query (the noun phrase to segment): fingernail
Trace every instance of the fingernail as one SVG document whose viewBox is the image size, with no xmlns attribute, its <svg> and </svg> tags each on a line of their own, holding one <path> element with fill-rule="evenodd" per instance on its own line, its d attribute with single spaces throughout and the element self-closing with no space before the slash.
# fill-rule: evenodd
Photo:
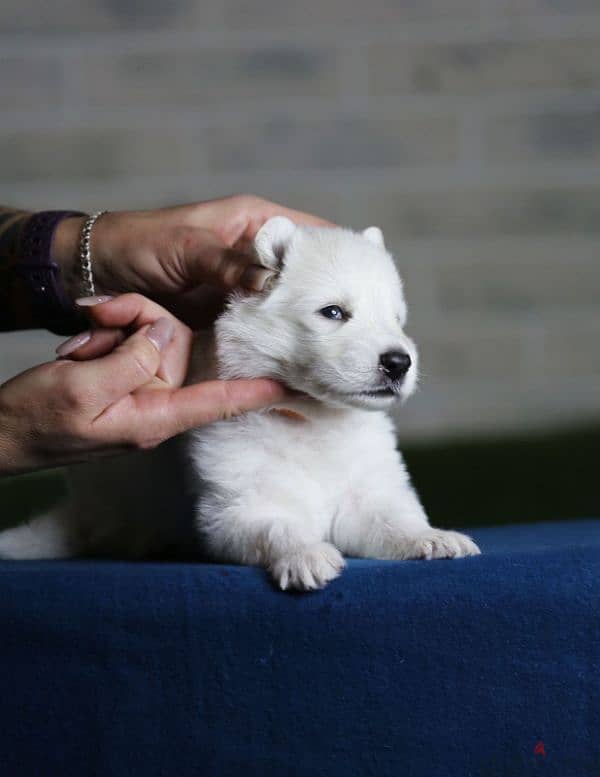
<svg viewBox="0 0 600 777">
<path fill-rule="evenodd" d="M 74 336 L 58 346 L 56 349 L 56 354 L 60 357 L 64 357 L 70 354 L 89 341 L 92 335 L 91 331 L 85 331 Z"/>
<path fill-rule="evenodd" d="M 247 270 L 244 275 L 244 284 L 247 288 L 258 292 L 269 291 L 272 287 L 277 276 L 277 273 L 261 267 L 251 266 Z"/>
<path fill-rule="evenodd" d="M 172 340 L 175 332 L 175 325 L 170 319 L 164 318 L 160 318 L 147 330 L 146 334 L 147 338 L 152 342 L 159 352 L 165 349 Z"/>
<path fill-rule="evenodd" d="M 79 306 L 93 306 L 101 304 L 109 301 L 113 299 L 113 297 L 109 295 L 103 295 L 99 296 L 93 296 L 76 299 L 75 303 Z"/>
</svg>

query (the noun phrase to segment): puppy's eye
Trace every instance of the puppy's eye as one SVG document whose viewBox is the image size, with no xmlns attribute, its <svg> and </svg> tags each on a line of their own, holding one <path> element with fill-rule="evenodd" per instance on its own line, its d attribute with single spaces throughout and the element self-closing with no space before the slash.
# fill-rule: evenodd
<svg viewBox="0 0 600 777">
<path fill-rule="evenodd" d="M 329 319 L 339 321 L 343 321 L 348 319 L 348 314 L 340 307 L 336 305 L 331 305 L 323 308 L 319 311 L 321 315 Z"/>
</svg>

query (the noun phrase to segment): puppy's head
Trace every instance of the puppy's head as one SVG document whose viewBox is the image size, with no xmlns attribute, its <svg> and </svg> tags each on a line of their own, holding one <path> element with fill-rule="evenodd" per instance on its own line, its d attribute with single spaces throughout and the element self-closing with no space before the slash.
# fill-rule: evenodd
<svg viewBox="0 0 600 777">
<path fill-rule="evenodd" d="M 417 376 L 417 353 L 414 343 L 403 332 L 407 312 L 400 279 L 393 262 L 384 245 L 381 231 L 373 226 L 359 234 L 346 229 L 297 227 L 287 218 L 274 217 L 262 227 L 255 239 L 255 249 L 262 264 L 277 271 L 277 277 L 267 292 L 253 296 L 233 295 L 227 309 L 216 324 L 217 349 L 221 378 L 272 377 L 325 403 L 382 409 L 413 392 Z"/>
</svg>

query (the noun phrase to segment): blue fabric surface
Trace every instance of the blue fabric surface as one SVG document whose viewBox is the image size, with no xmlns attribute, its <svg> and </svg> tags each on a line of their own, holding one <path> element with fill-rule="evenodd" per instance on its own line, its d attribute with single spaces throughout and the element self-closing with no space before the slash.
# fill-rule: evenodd
<svg viewBox="0 0 600 777">
<path fill-rule="evenodd" d="M 472 530 L 485 555 L 453 561 L 413 562 L 351 561 L 343 576 L 321 592 L 303 596 L 274 591 L 261 570 L 228 566 L 160 563 L 67 562 L 0 562 L 0 774 L 4 777 L 204 775 L 231 776 L 502 777 L 536 775 L 584 777 L 600 775 L 600 520 Z"/>
</svg>

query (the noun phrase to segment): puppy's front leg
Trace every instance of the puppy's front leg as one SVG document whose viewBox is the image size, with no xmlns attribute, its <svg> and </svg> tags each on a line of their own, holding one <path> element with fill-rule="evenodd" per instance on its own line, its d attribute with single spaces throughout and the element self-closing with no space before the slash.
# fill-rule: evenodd
<svg viewBox="0 0 600 777">
<path fill-rule="evenodd" d="M 281 504 L 270 506 L 265 502 L 255 506 L 247 505 L 243 512 L 229 509 L 220 515 L 213 510 L 207 509 L 204 514 L 211 517 L 204 522 L 200 516 L 199 525 L 210 547 L 217 558 L 238 563 L 263 566 L 267 569 L 277 585 L 283 590 L 311 590 L 320 588 L 339 575 L 345 565 L 342 555 L 331 543 L 324 541 L 325 529 L 318 517 L 318 510 L 311 515 L 309 510 L 296 513 L 283 514 Z"/>
<path fill-rule="evenodd" d="M 327 583 L 338 576 L 345 566 L 345 561 L 336 547 L 330 543 L 323 541 L 306 544 L 297 544 L 293 546 L 288 546 L 283 552 L 272 554 L 267 562 L 267 567 L 276 584 L 283 590 L 293 589 L 302 590 L 312 590 L 321 588 Z"/>
<path fill-rule="evenodd" d="M 334 522 L 332 533 L 332 541 L 347 555 L 370 558 L 395 559 L 420 559 L 451 558 L 480 554 L 479 549 L 470 537 L 458 532 L 439 529 L 431 527 L 421 503 L 409 482 L 404 477 L 400 484 L 396 478 L 395 487 L 390 491 L 390 483 L 380 483 L 380 490 L 365 492 L 360 498 L 356 498 L 339 513 Z"/>
</svg>

